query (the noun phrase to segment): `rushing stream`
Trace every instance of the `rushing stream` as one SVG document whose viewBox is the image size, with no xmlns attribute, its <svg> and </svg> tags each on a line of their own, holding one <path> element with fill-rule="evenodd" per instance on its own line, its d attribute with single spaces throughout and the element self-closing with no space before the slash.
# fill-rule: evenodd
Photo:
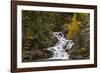
<svg viewBox="0 0 100 73">
<path fill-rule="evenodd" d="M 65 51 L 66 49 L 70 50 L 74 44 L 73 40 L 69 40 L 65 38 L 63 33 L 61 32 L 55 32 L 51 33 L 54 34 L 52 35 L 58 39 L 58 42 L 54 45 L 56 46 L 50 47 L 49 46 L 48 50 L 53 52 L 53 57 L 49 58 L 50 59 L 69 59 L 69 54 Z M 66 47 L 65 49 L 63 48 Z"/>
</svg>

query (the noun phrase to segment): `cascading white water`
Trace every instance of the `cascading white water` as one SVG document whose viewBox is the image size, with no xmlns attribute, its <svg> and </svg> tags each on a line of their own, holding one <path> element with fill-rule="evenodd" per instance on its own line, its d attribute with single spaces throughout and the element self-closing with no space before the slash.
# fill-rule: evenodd
<svg viewBox="0 0 100 73">
<path fill-rule="evenodd" d="M 54 47 L 50 47 L 47 49 L 53 52 L 53 57 L 51 58 L 48 59 L 69 59 L 69 55 L 65 50 L 63 47 L 65 46 L 67 47 L 65 48 L 70 50 L 74 44 L 73 40 L 69 40 L 65 38 L 63 33 L 61 32 L 54 32 L 52 33 L 54 37 L 55 36 L 58 40 L 58 41 L 55 45 Z"/>
</svg>

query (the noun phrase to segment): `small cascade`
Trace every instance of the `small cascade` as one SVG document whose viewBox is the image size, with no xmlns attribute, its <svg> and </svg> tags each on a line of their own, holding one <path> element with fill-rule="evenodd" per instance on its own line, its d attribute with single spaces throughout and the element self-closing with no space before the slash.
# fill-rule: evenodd
<svg viewBox="0 0 100 73">
<path fill-rule="evenodd" d="M 63 33 L 61 32 L 55 32 L 51 33 L 54 34 L 52 35 L 58 39 L 58 42 L 54 45 L 56 46 L 50 47 L 47 49 L 53 52 L 53 57 L 49 58 L 50 59 L 69 59 L 69 55 L 65 50 L 67 49 L 70 50 L 74 44 L 73 40 L 69 40 L 65 38 Z M 65 49 L 62 47 L 66 46 L 66 49 Z"/>
</svg>

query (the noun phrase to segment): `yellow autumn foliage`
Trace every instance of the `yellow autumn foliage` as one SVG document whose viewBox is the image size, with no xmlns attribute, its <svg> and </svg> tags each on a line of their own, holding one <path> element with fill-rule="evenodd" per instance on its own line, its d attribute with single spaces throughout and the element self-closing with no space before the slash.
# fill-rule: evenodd
<svg viewBox="0 0 100 73">
<path fill-rule="evenodd" d="M 76 15 L 75 13 L 73 17 L 72 16 L 72 21 L 68 26 L 68 30 L 67 37 L 71 39 L 71 38 L 75 37 L 75 34 L 76 36 L 80 29 L 81 22 L 77 20 Z"/>
</svg>

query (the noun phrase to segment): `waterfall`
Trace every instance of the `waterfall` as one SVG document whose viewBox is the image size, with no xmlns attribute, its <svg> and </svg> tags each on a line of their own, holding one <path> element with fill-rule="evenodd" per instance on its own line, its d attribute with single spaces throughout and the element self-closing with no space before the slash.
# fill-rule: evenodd
<svg viewBox="0 0 100 73">
<path fill-rule="evenodd" d="M 52 35 L 58 39 L 58 42 L 54 45 L 56 46 L 50 47 L 46 50 L 52 51 L 53 53 L 53 57 L 49 58 L 50 59 L 69 59 L 69 55 L 65 50 L 67 49 L 70 50 L 74 44 L 73 40 L 69 40 L 65 38 L 63 33 L 61 32 L 55 32 L 51 33 L 54 34 Z M 65 49 L 62 47 L 66 46 L 66 49 Z"/>
</svg>

